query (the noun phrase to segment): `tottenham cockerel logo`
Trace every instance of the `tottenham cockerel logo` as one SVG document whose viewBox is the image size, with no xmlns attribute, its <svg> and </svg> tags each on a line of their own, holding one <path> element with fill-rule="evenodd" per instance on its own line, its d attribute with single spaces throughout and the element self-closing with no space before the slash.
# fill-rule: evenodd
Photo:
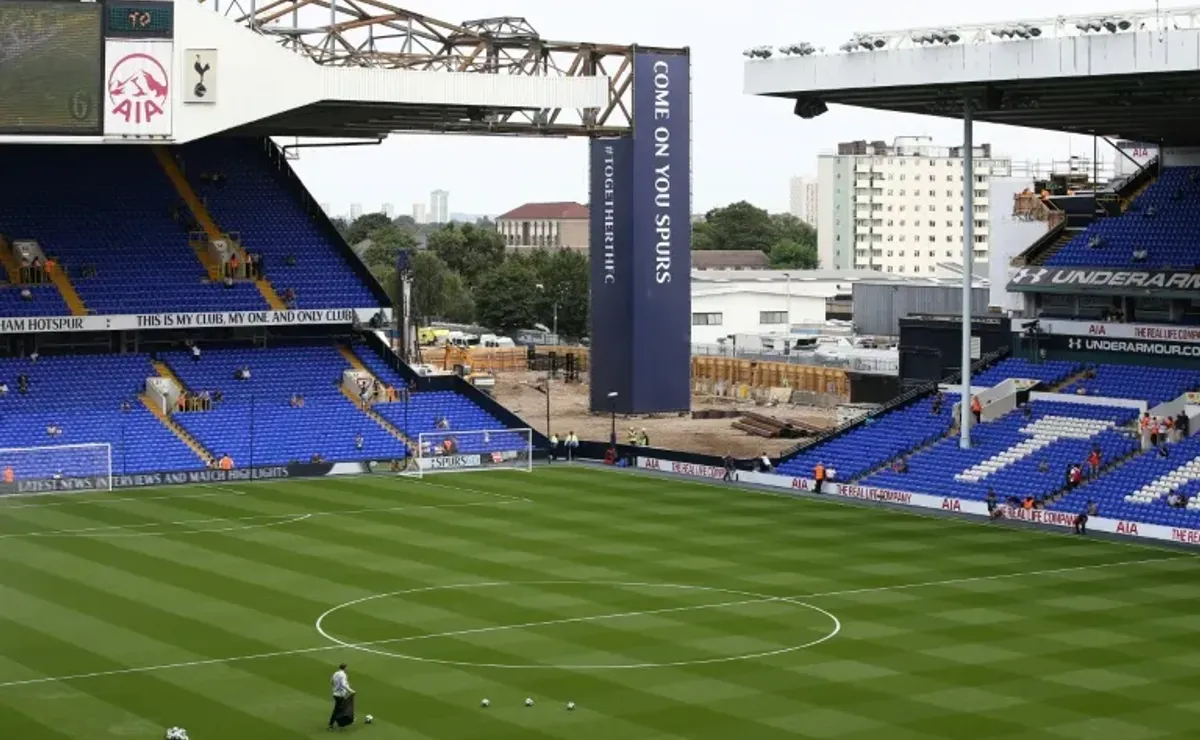
<svg viewBox="0 0 1200 740">
<path fill-rule="evenodd" d="M 152 56 L 142 53 L 133 53 L 122 58 L 114 66 L 109 76 L 107 87 L 111 112 L 120 117 L 129 125 L 147 125 L 154 119 L 164 114 L 168 103 L 169 81 L 167 72 L 163 65 Z"/>
</svg>

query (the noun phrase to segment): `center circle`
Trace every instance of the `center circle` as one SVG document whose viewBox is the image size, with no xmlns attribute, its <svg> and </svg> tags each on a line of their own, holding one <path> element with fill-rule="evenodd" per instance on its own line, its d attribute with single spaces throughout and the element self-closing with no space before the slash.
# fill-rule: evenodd
<svg viewBox="0 0 1200 740">
<path fill-rule="evenodd" d="M 835 615 L 821 608 L 794 598 L 774 596 L 741 590 L 694 585 L 635 582 L 603 581 L 540 580 L 536 581 L 488 582 L 422 587 L 372 595 L 333 606 L 316 619 L 315 628 L 322 637 L 337 646 L 366 653 L 440 665 L 503 669 L 602 670 L 677 667 L 731 662 L 771 657 L 814 647 L 835 637 L 840 633 L 841 623 Z M 435 658 L 386 649 L 382 646 L 411 642 L 419 642 L 481 634 L 521 631 L 560 625 L 610 621 L 682 613 L 747 607 L 756 604 L 774 604 L 791 606 L 817 615 L 830 626 L 828 632 L 817 638 L 787 646 L 749 651 L 732 655 L 660 662 L 612 663 L 563 663 L 557 664 L 492 662 Z M 533 621 L 515 624 L 480 627 L 365 641 L 343 639 L 331 633 L 325 624 L 332 615 L 383 599 L 424 594 L 505 588 L 565 587 L 597 589 L 652 590 L 717 594 L 730 597 L 714 603 L 702 603 Z M 736 638 L 750 635 L 732 635 Z"/>
</svg>

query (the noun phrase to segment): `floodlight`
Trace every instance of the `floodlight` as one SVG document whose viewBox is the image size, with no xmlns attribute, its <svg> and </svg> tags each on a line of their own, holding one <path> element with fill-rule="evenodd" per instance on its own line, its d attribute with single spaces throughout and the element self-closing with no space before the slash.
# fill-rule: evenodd
<svg viewBox="0 0 1200 740">
<path fill-rule="evenodd" d="M 811 43 L 805 42 L 800 42 L 779 47 L 778 51 L 783 54 L 788 55 L 808 56 L 814 54 L 816 50 Z"/>
</svg>

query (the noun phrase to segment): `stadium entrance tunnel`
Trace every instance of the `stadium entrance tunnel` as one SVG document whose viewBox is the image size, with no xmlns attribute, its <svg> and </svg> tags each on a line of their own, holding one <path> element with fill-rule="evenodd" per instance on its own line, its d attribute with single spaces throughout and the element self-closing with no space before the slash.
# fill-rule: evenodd
<svg viewBox="0 0 1200 740">
<path fill-rule="evenodd" d="M 837 636 L 842 626 L 835 615 L 799 600 L 739 590 L 693 585 L 595 581 L 535 581 L 527 582 L 487 582 L 425 587 L 375 595 L 335 606 L 317 618 L 316 629 L 326 639 L 347 649 L 427 663 L 500 669 L 605 670 L 686 666 L 772 658 L 814 647 Z"/>
</svg>

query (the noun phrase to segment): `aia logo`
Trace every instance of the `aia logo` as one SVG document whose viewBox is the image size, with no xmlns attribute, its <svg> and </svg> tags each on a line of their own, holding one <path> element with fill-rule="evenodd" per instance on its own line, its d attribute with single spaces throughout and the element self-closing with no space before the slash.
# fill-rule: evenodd
<svg viewBox="0 0 1200 740">
<path fill-rule="evenodd" d="M 134 53 L 121 58 L 113 68 L 107 83 L 107 89 L 112 113 L 123 118 L 127 124 L 140 125 L 150 123 L 153 119 L 164 114 L 168 101 L 168 72 L 157 59 L 145 53 Z"/>
</svg>

